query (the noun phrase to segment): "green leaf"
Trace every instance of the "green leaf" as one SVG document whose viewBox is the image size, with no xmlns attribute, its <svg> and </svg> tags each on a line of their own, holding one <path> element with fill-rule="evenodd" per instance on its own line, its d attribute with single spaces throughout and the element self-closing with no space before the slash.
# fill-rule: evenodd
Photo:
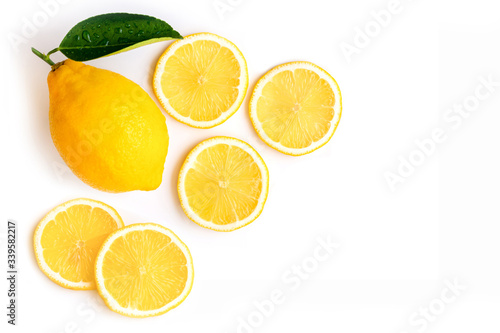
<svg viewBox="0 0 500 333">
<path fill-rule="evenodd" d="M 156 18 L 149 16 L 137 14 L 121 13 L 111 13 L 95 16 L 87 19 L 75 25 L 65 36 L 57 50 L 61 51 L 64 55 L 73 60 L 78 61 L 86 61 L 130 50 L 145 45 L 161 41 L 173 39 L 182 39 L 181 35 L 165 22 Z"/>
</svg>

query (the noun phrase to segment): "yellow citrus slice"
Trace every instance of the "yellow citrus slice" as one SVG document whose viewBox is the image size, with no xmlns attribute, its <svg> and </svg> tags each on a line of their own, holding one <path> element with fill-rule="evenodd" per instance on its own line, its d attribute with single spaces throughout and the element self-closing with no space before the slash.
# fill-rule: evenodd
<svg viewBox="0 0 500 333">
<path fill-rule="evenodd" d="M 311 62 L 292 62 L 275 67 L 264 75 L 256 84 L 250 102 L 250 116 L 254 127 L 261 139 L 272 148 L 289 155 L 303 155 L 311 152 L 326 144 L 333 135 L 340 120 L 342 108 L 341 93 L 336 81 L 324 70 Z"/>
<path fill-rule="evenodd" d="M 170 229 L 152 223 L 130 225 L 115 232 L 106 239 L 98 253 L 95 265 L 95 273 L 98 292 L 110 309 L 120 314 L 132 317 L 146 317 L 160 315 L 179 305 L 187 296 L 191 290 L 194 276 L 192 257 L 187 247 Z"/>
<path fill-rule="evenodd" d="M 39 223 L 34 234 L 34 250 L 37 262 L 41 270 L 54 282 L 66 288 L 80 290 L 95 289 L 94 268 L 94 263 L 98 250 L 107 236 L 124 225 L 120 216 L 113 208 L 101 202 L 89 199 L 81 198 L 66 202 L 56 207 L 45 216 Z"/>
<path fill-rule="evenodd" d="M 180 171 L 178 182 L 178 192 L 182 208 L 190 219 L 201 226 L 218 231 L 231 231 L 247 225 L 256 219 L 261 213 L 267 198 L 269 178 L 268 169 L 260 155 L 248 144 L 238 139 L 227 137 L 213 137 L 198 144 L 188 155 Z"/>
<path fill-rule="evenodd" d="M 208 33 L 198 33 L 186 37 L 171 44 L 161 56 L 156 66 L 153 81 L 154 91 L 164 109 L 175 119 L 190 126 L 200 128 L 209 128 L 221 124 L 236 112 L 244 99 L 248 85 L 248 74 L 246 62 L 243 55 L 235 45 L 223 37 Z"/>
</svg>

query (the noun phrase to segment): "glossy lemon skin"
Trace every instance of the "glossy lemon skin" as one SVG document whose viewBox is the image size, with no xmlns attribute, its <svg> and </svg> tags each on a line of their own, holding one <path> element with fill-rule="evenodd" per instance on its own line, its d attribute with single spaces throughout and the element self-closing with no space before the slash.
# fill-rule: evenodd
<svg viewBox="0 0 500 333">
<path fill-rule="evenodd" d="M 56 65 L 48 76 L 50 103 L 49 116 L 52 139 L 60 155 L 76 176 L 89 185 L 97 189 L 108 192 L 123 192 L 137 190 L 155 190 L 161 183 L 165 160 L 168 149 L 169 138 L 164 116 L 154 101 L 139 85 L 116 73 L 66 59 L 60 66 Z"/>
</svg>

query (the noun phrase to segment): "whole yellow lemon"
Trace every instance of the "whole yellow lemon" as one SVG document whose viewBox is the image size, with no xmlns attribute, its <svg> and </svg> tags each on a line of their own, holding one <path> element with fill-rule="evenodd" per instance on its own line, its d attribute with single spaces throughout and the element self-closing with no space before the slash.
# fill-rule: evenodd
<svg viewBox="0 0 500 333">
<path fill-rule="evenodd" d="M 155 190 L 161 183 L 165 160 L 167 154 L 169 138 L 164 116 L 150 96 L 137 84 L 119 74 L 80 63 L 68 59 L 54 66 L 48 77 L 50 104 L 49 116 L 52 139 L 60 155 L 76 176 L 89 185 L 100 190 L 110 192 L 123 192 L 135 190 Z"/>
</svg>

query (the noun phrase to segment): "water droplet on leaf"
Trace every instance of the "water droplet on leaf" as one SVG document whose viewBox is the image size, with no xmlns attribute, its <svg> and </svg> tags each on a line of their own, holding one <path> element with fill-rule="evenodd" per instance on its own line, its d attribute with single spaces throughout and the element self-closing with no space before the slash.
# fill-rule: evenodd
<svg viewBox="0 0 500 333">
<path fill-rule="evenodd" d="M 106 38 L 103 39 L 97 44 L 101 46 L 104 45 L 108 45 L 110 41 Z"/>
<path fill-rule="evenodd" d="M 88 42 L 91 42 L 91 38 L 89 32 L 86 30 L 85 29 L 82 33 L 82 38 Z"/>
</svg>

